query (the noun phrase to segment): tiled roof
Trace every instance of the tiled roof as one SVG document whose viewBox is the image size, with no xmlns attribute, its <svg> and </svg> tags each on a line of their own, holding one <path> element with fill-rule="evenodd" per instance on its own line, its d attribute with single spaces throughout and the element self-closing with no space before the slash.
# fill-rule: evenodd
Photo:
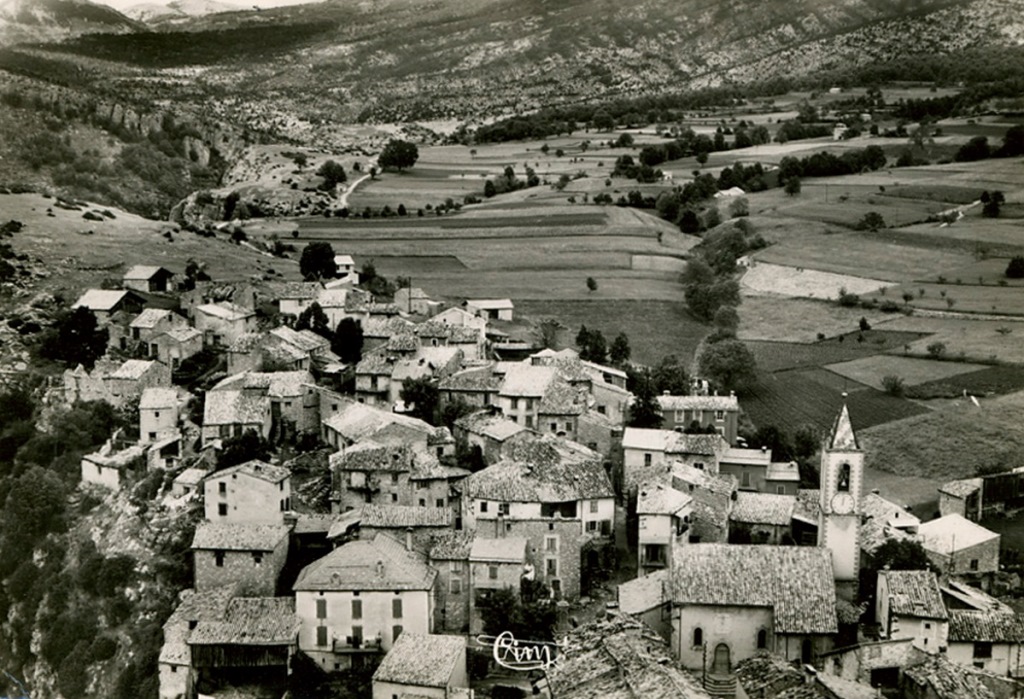
<svg viewBox="0 0 1024 699">
<path fill-rule="evenodd" d="M 474 344 L 480 342 L 482 338 L 480 330 L 478 329 L 466 326 L 446 326 L 449 332 L 448 339 L 450 344 Z"/>
<path fill-rule="evenodd" d="M 146 308 L 139 315 L 134 318 L 130 324 L 132 328 L 148 329 L 154 327 L 163 320 L 171 316 L 172 312 L 166 309 Z"/>
<path fill-rule="evenodd" d="M 795 462 L 771 462 L 766 470 L 765 477 L 766 481 L 788 481 L 799 482 L 800 476 L 798 464 Z"/>
<path fill-rule="evenodd" d="M 653 451 L 664 451 L 667 440 L 672 433 L 672 431 L 656 429 L 627 427 L 624 431 L 622 443 L 624 449 L 637 449 Z"/>
<path fill-rule="evenodd" d="M 430 320 L 417 325 L 414 330 L 415 334 L 421 338 L 437 338 L 448 339 L 451 327 L 443 323 Z"/>
<path fill-rule="evenodd" d="M 672 579 L 674 601 L 685 604 L 773 607 L 774 632 L 786 634 L 828 634 L 837 632 L 835 587 L 830 554 L 827 549 L 815 547 L 796 547 L 720 544 L 697 544 L 676 548 Z"/>
<path fill-rule="evenodd" d="M 227 351 L 232 353 L 247 354 L 259 348 L 267 339 L 265 333 L 247 333 L 239 335 L 228 347 Z"/>
<path fill-rule="evenodd" d="M 767 467 L 771 462 L 771 453 L 769 450 L 727 447 L 721 455 L 720 463 L 734 464 L 739 465 L 751 465 Z"/>
<path fill-rule="evenodd" d="M 267 285 L 269 293 L 276 299 L 315 299 L 323 288 L 322 284 L 318 282 L 272 282 Z"/>
<path fill-rule="evenodd" d="M 516 364 L 507 373 L 499 391 L 500 396 L 517 396 L 542 397 L 556 377 L 557 371 L 553 367 L 533 366 L 526 364 Z"/>
<path fill-rule="evenodd" d="M 200 468 L 188 468 L 183 471 L 174 479 L 174 483 L 187 486 L 198 485 L 206 476 L 208 472 L 204 469 Z"/>
<path fill-rule="evenodd" d="M 949 614 L 949 642 L 1024 643 L 1024 616 L 1011 612 L 990 612 L 971 610 L 951 610 Z"/>
<path fill-rule="evenodd" d="M 191 326 L 177 328 L 173 328 L 162 334 L 178 342 L 184 342 L 202 335 L 202 332 Z"/>
<path fill-rule="evenodd" d="M 128 269 L 122 277 L 126 280 L 148 280 L 157 274 L 162 271 L 171 274 L 170 270 L 159 266 L 135 265 Z"/>
<path fill-rule="evenodd" d="M 407 334 L 411 332 L 415 326 L 410 321 L 397 317 L 377 318 L 370 318 L 362 322 L 364 333 L 364 337 L 381 338 L 389 338 L 395 335 Z"/>
<path fill-rule="evenodd" d="M 331 454 L 329 458 L 330 467 L 341 471 L 388 472 L 403 472 L 412 470 L 413 452 L 409 447 L 404 445 L 383 445 L 370 441 L 366 441 L 351 446 L 342 452 Z"/>
<path fill-rule="evenodd" d="M 472 544 L 469 556 L 471 561 L 488 562 L 494 562 L 525 563 L 528 540 L 522 537 L 484 538 L 478 536 Z"/>
<path fill-rule="evenodd" d="M 191 547 L 194 550 L 273 551 L 282 540 L 288 536 L 289 528 L 283 525 L 268 524 L 227 523 L 203 522 L 197 526 Z"/>
<path fill-rule="evenodd" d="M 269 401 L 266 396 L 253 395 L 241 390 L 223 390 L 217 391 L 211 390 L 205 395 L 203 425 L 229 425 L 234 424 L 249 425 L 264 424 L 270 409 Z"/>
<path fill-rule="evenodd" d="M 967 605 L 962 608 L 986 612 L 1001 612 L 1012 613 L 1013 609 L 1008 605 L 976 588 L 966 583 L 950 578 L 940 589 L 944 597 L 950 597 L 955 600 L 954 604 Z"/>
<path fill-rule="evenodd" d="M 352 540 L 304 568 L 294 586 L 294 591 L 347 590 L 428 590 L 432 588 L 436 572 L 425 563 L 422 556 L 406 549 L 404 545 L 383 534 L 378 534 L 373 540 Z"/>
<path fill-rule="evenodd" d="M 791 524 L 796 501 L 796 496 L 742 491 L 737 493 L 737 498 L 730 515 L 730 520 L 741 523 L 786 526 Z"/>
<path fill-rule="evenodd" d="M 191 655 L 187 642 L 190 631 L 190 623 L 212 620 L 223 618 L 227 607 L 235 591 L 234 586 L 223 586 L 198 594 L 193 588 L 182 591 L 179 596 L 180 602 L 163 626 L 164 640 L 159 657 L 159 662 L 177 665 L 187 665 L 190 661 Z"/>
<path fill-rule="evenodd" d="M 658 404 L 662 411 L 697 410 L 706 410 L 739 411 L 739 400 L 733 395 L 727 396 L 718 396 L 714 395 L 708 396 L 695 395 L 691 396 L 662 395 L 657 397 Z"/>
<path fill-rule="evenodd" d="M 464 468 L 442 464 L 434 452 L 428 451 L 418 451 L 413 454 L 412 469 L 409 476 L 411 481 L 426 480 L 457 479 L 469 476 L 470 471 Z"/>
<path fill-rule="evenodd" d="M 983 478 L 973 478 L 958 480 L 948 482 L 939 487 L 939 492 L 959 498 L 965 499 L 982 488 L 983 482 Z"/>
<path fill-rule="evenodd" d="M 681 454 L 711 456 L 718 455 L 723 449 L 727 447 L 727 443 L 720 434 L 687 434 L 669 431 L 671 437 L 666 441 L 666 454 Z"/>
<path fill-rule="evenodd" d="M 619 610 L 626 614 L 642 614 L 664 604 L 671 599 L 671 571 L 663 568 L 648 575 L 641 576 L 618 585 L 618 595 Z"/>
<path fill-rule="evenodd" d="M 346 299 L 350 291 L 344 288 L 332 289 L 325 288 L 320 291 L 317 297 L 317 301 L 323 309 L 332 308 L 339 308 L 344 309 Z"/>
<path fill-rule="evenodd" d="M 466 662 L 466 638 L 459 636 L 403 632 L 387 654 L 373 675 L 373 681 L 425 687 L 445 688 L 458 667 Z"/>
<path fill-rule="evenodd" d="M 408 429 L 428 436 L 428 444 L 437 431 L 434 427 L 416 418 L 398 414 L 354 401 L 340 400 L 341 409 L 335 414 L 323 421 L 324 425 L 336 431 L 349 441 L 354 442 L 370 438 L 389 425 L 398 424 Z"/>
<path fill-rule="evenodd" d="M 569 384 L 562 381 L 555 381 L 548 388 L 540 402 L 538 410 L 539 415 L 578 415 L 587 411 L 587 396 Z"/>
<path fill-rule="evenodd" d="M 440 527 L 451 527 L 453 519 L 451 508 L 423 507 L 392 505 L 381 505 L 367 504 L 362 507 L 361 526 L 375 528 Z"/>
<path fill-rule="evenodd" d="M 455 426 L 469 432 L 501 442 L 522 432 L 529 432 L 529 429 L 505 417 L 486 410 L 479 410 L 463 417 L 456 421 Z"/>
<path fill-rule="evenodd" d="M 503 460 L 471 475 L 465 480 L 464 493 L 469 497 L 508 502 L 561 502 L 584 499 L 612 497 L 613 493 L 610 482 L 598 455 L 582 448 L 574 454 L 566 445 L 555 438 L 546 436 L 538 439 L 510 443 Z"/>
<path fill-rule="evenodd" d="M 887 580 L 890 609 L 894 615 L 944 620 L 948 617 L 940 591 L 936 574 L 927 570 L 889 570 L 878 573 Z"/>
<path fill-rule="evenodd" d="M 797 492 L 797 499 L 793 513 L 793 517 L 817 525 L 821 514 L 820 501 L 820 489 L 799 489 Z"/>
<path fill-rule="evenodd" d="M 764 651 L 758 651 L 756 655 L 745 659 L 736 664 L 734 672 L 747 696 L 756 697 L 776 697 L 781 693 L 791 688 L 800 687 L 806 683 L 802 672 L 780 656 Z"/>
<path fill-rule="evenodd" d="M 390 336 L 387 341 L 386 346 L 387 350 L 391 352 L 413 352 L 420 348 L 420 340 L 415 335 L 408 333 L 403 333 Z"/>
<path fill-rule="evenodd" d="M 475 530 L 464 529 L 448 531 L 434 535 L 431 539 L 429 554 L 431 560 L 464 560 L 468 558 L 475 536 Z"/>
<path fill-rule="evenodd" d="M 493 374 L 491 367 L 477 367 L 479 368 L 466 369 L 452 374 L 442 379 L 439 384 L 439 390 L 486 392 L 497 392 L 503 379 Z"/>
<path fill-rule="evenodd" d="M 705 470 L 681 463 L 676 463 L 672 465 L 673 486 L 682 492 L 689 490 L 681 484 L 691 484 L 695 486 L 695 490 L 704 490 L 727 498 L 731 497 L 733 492 L 737 490 L 738 482 L 735 476 L 731 474 L 711 474 Z"/>
<path fill-rule="evenodd" d="M 213 472 L 209 476 L 208 480 L 213 481 L 238 475 L 243 475 L 266 481 L 275 484 L 290 477 L 290 471 L 286 468 L 270 464 L 260 460 L 250 460 L 250 461 L 225 469 Z"/>
<path fill-rule="evenodd" d="M 196 310 L 205 314 L 230 321 L 235 321 L 244 319 L 255 315 L 255 311 L 226 301 L 216 303 L 197 306 Z"/>
<path fill-rule="evenodd" d="M 403 381 L 406 379 L 417 379 L 433 376 L 433 367 L 428 363 L 422 359 L 409 358 L 411 359 L 399 360 L 394 363 L 391 375 L 392 380 L 397 381 Z"/>
<path fill-rule="evenodd" d="M 270 334 L 294 347 L 304 352 L 310 352 L 330 346 L 330 341 L 309 330 L 296 331 L 292 328 L 285 326 L 281 326 L 270 331 Z"/>
<path fill-rule="evenodd" d="M 355 368 L 356 375 L 379 375 L 390 376 L 394 369 L 395 362 L 393 358 L 380 354 L 370 354 L 363 357 Z"/>
<path fill-rule="evenodd" d="M 312 534 L 322 534 L 326 535 L 329 531 L 332 524 L 338 519 L 338 515 L 334 514 L 316 513 L 301 513 L 297 516 L 295 525 L 292 531 L 295 535 Z"/>
<path fill-rule="evenodd" d="M 995 695 L 988 687 L 984 678 L 993 676 L 991 674 L 951 661 L 944 655 L 928 655 L 921 663 L 903 668 L 904 675 L 919 686 L 918 688 L 931 687 L 931 692 L 919 689 L 922 695 L 933 697 L 937 699 L 995 699 Z"/>
<path fill-rule="evenodd" d="M 149 387 L 144 389 L 141 395 L 139 403 L 139 409 L 146 409 L 172 408 L 177 406 L 179 402 L 177 389 L 173 388 L 159 387 Z"/>
<path fill-rule="evenodd" d="M 498 310 L 513 309 L 514 305 L 511 299 L 471 299 L 466 301 L 467 306 L 471 306 L 483 310 Z"/>
<path fill-rule="evenodd" d="M 848 409 L 844 401 L 843 406 L 834 423 L 828 439 L 828 448 L 834 450 L 859 450 L 859 445 L 850 418 Z"/>
<path fill-rule="evenodd" d="M 108 378 L 120 379 L 137 380 L 144 376 L 146 372 L 155 366 L 158 362 L 147 360 L 128 359 L 112 374 Z"/>
<path fill-rule="evenodd" d="M 872 686 L 823 672 L 815 675 L 815 681 L 822 686 L 829 692 L 826 696 L 833 696 L 837 699 L 877 699 L 879 692 Z"/>
<path fill-rule="evenodd" d="M 95 311 L 109 311 L 119 304 L 130 292 L 123 290 L 113 290 L 89 289 L 80 297 L 72 307 L 75 308 L 83 306 Z"/>
<path fill-rule="evenodd" d="M 188 637 L 188 645 L 241 645 L 245 646 L 290 645 L 295 644 L 301 622 L 295 613 L 295 597 L 264 597 L 260 598 L 235 598 L 230 601 L 222 619 L 200 621 Z"/>
<path fill-rule="evenodd" d="M 673 515 L 692 503 L 692 497 L 677 490 L 668 485 L 657 483 L 652 484 L 647 483 L 640 485 L 637 501 L 637 514 L 654 514 Z"/>
<path fill-rule="evenodd" d="M 396 316 L 402 311 L 396 304 L 388 302 L 372 302 L 367 304 L 366 308 L 367 314 L 374 315 Z"/>
<path fill-rule="evenodd" d="M 957 514 L 950 514 L 920 525 L 919 531 L 923 545 L 926 550 L 948 555 L 956 551 L 961 551 L 979 544 L 999 538 L 999 534 L 991 531 Z"/>
<path fill-rule="evenodd" d="M 592 622 L 571 630 L 566 638 L 566 647 L 559 651 L 558 663 L 546 672 L 551 685 L 552 695 L 564 699 L 710 699 L 696 677 L 678 666 L 667 643 L 651 629 L 639 621 L 622 613 L 611 618 Z"/>
</svg>

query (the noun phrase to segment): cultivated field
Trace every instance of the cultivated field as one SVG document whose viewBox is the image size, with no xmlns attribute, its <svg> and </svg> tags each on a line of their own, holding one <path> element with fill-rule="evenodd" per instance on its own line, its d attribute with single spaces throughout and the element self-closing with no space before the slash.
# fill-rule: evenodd
<svg viewBox="0 0 1024 699">
<path fill-rule="evenodd" d="M 754 295 L 771 295 L 826 299 L 833 299 L 838 297 L 840 289 L 846 289 L 849 293 L 867 294 L 887 286 L 886 282 L 878 280 L 788 266 L 759 262 L 754 265 L 744 273 L 741 282 L 741 287 L 745 294 Z"/>
<path fill-rule="evenodd" d="M 746 296 L 738 308 L 740 319 L 738 338 L 745 341 L 756 340 L 797 343 L 816 343 L 819 334 L 829 337 L 859 332 L 859 322 L 862 317 L 867 319 L 872 326 L 892 317 L 876 310 L 840 307 L 836 303 L 813 300 L 762 296 Z"/>
<path fill-rule="evenodd" d="M 945 355 L 952 358 L 962 358 L 967 361 L 997 361 L 1016 364 L 1024 364 L 1024 324 L 1012 321 L 969 319 L 953 317 L 904 316 L 897 314 L 877 327 L 886 329 L 922 333 L 927 335 L 910 343 L 910 353 L 926 357 L 928 345 L 938 342 L 945 344 Z"/>
<path fill-rule="evenodd" d="M 796 343 L 773 341 L 750 341 L 746 343 L 753 353 L 761 371 L 773 372 L 797 368 L 815 368 L 871 356 L 900 348 L 923 336 L 919 334 L 870 330 L 862 333 L 858 331 L 810 343 Z"/>
<path fill-rule="evenodd" d="M 940 410 L 864 430 L 858 435 L 866 455 L 866 463 L 875 468 L 904 475 L 916 475 L 935 478 L 943 481 L 974 476 L 980 468 L 1011 469 L 1024 464 L 1024 432 L 1019 428 L 1024 421 L 1024 393 L 1017 393 L 983 402 L 979 408 L 966 398 Z"/>
<path fill-rule="evenodd" d="M 924 382 L 910 388 L 907 392 L 908 397 L 916 399 L 949 398 L 960 398 L 965 393 L 976 396 L 988 397 L 1016 392 L 1024 389 L 1024 367 L 1016 366 L 1000 365 L 983 368 L 967 373 L 957 374 L 947 378 Z"/>
<path fill-rule="evenodd" d="M 892 355 L 881 354 L 845 362 L 830 364 L 825 367 L 832 372 L 883 391 L 883 378 L 887 376 L 897 376 L 908 386 L 943 380 L 962 374 L 970 373 L 986 368 L 981 365 L 962 362 L 948 362 Z"/>
</svg>

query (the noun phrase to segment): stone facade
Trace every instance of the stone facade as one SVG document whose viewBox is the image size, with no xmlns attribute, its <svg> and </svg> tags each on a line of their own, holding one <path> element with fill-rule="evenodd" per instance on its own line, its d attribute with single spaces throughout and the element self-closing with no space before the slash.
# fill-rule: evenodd
<svg viewBox="0 0 1024 699">
<path fill-rule="evenodd" d="M 275 596 L 278 577 L 286 561 L 288 549 L 288 537 L 284 536 L 272 551 L 262 552 L 231 550 L 194 550 L 194 560 L 195 588 L 199 593 L 226 585 L 240 584 L 241 596 Z M 262 554 L 257 561 L 257 553 Z"/>
</svg>

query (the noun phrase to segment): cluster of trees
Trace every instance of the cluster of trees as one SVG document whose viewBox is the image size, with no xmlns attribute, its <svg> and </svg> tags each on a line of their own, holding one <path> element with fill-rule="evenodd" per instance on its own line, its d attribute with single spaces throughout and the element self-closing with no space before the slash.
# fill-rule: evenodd
<svg viewBox="0 0 1024 699">
<path fill-rule="evenodd" d="M 109 340 L 109 331 L 99 326 L 94 313 L 86 307 L 79 307 L 63 313 L 58 317 L 53 327 L 41 334 L 38 354 L 44 358 L 63 362 L 71 366 L 83 365 L 88 369 L 92 368 L 98 358 L 104 355 Z"/>
<path fill-rule="evenodd" d="M 319 185 L 319 189 L 326 191 L 333 191 L 339 183 L 343 183 L 347 181 L 347 176 L 342 165 L 333 160 L 328 160 L 321 165 L 315 174 L 323 178 L 323 182 Z"/>
<path fill-rule="evenodd" d="M 982 160 L 991 157 L 1014 157 L 1024 155 L 1024 125 L 1017 124 L 1011 127 L 1004 134 L 1001 147 L 993 148 L 989 145 L 988 138 L 984 136 L 978 136 L 971 138 L 969 142 L 960 147 L 954 157 L 957 162 L 968 162 Z"/>
<path fill-rule="evenodd" d="M 331 349 L 336 354 L 347 364 L 357 364 L 361 359 L 364 339 L 361 323 L 358 319 L 348 318 L 343 318 L 333 330 L 330 327 L 329 318 L 318 303 L 314 302 L 299 315 L 295 325 L 296 330 L 310 330 L 331 342 Z"/>
<path fill-rule="evenodd" d="M 652 183 L 660 181 L 664 175 L 660 169 L 655 169 L 648 165 L 643 163 L 637 164 L 631 155 L 625 154 L 616 159 L 613 171 L 611 176 L 624 177 L 630 179 L 634 179 L 641 183 Z"/>
<path fill-rule="evenodd" d="M 502 175 L 493 179 L 486 180 L 483 192 L 485 197 L 489 198 L 496 195 L 525 188 L 539 186 L 540 180 L 533 168 L 526 166 L 525 171 L 526 179 L 522 180 L 517 177 L 512 166 L 505 167 Z"/>
<path fill-rule="evenodd" d="M 671 395 L 687 395 L 690 389 L 690 381 L 686 367 L 680 358 L 675 355 L 669 355 L 662 358 L 658 365 L 651 367 L 643 367 L 627 364 L 625 368 L 627 375 L 627 387 L 634 395 L 635 399 L 630 409 L 628 426 L 644 428 L 657 428 L 661 426 L 662 419 L 657 401 L 657 396 L 667 393 Z"/>
<path fill-rule="evenodd" d="M 594 362 L 600 364 L 610 363 L 617 366 L 621 366 L 628 362 L 631 356 L 631 349 L 628 337 L 624 332 L 619 332 L 609 346 L 602 332 L 597 329 L 589 329 L 583 324 L 576 336 L 575 341 L 581 360 Z"/>
<path fill-rule="evenodd" d="M 399 139 L 392 139 L 385 146 L 378 158 L 378 164 L 385 170 L 395 169 L 399 171 L 413 167 L 418 159 L 418 148 L 414 143 Z"/>
<path fill-rule="evenodd" d="M 779 170 L 779 179 L 782 183 L 793 177 L 824 177 L 854 174 L 867 170 L 873 171 L 883 168 L 887 163 L 883 148 L 873 145 L 863 149 L 846 151 L 840 156 L 825 152 L 821 152 L 799 159 L 793 156 L 787 156 L 780 161 Z"/>
<path fill-rule="evenodd" d="M 779 143 L 785 143 L 791 141 L 823 137 L 831 134 L 832 130 L 831 125 L 808 123 L 798 119 L 799 120 L 790 120 L 783 122 L 776 132 L 775 140 Z"/>
<path fill-rule="evenodd" d="M 994 191 L 990 193 L 987 190 L 982 192 L 980 199 L 983 205 L 982 212 L 983 216 L 990 218 L 999 218 L 1002 204 L 1005 203 L 1005 195 L 1000 191 Z"/>
</svg>

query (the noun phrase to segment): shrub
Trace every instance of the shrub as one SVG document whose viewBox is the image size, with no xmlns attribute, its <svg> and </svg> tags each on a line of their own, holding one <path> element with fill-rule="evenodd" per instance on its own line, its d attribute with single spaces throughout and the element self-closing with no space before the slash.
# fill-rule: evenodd
<svg viewBox="0 0 1024 699">
<path fill-rule="evenodd" d="M 889 313 L 898 312 L 900 309 L 899 305 L 893 300 L 888 299 L 883 301 L 879 307 L 882 312 Z"/>
<path fill-rule="evenodd" d="M 896 375 L 885 375 L 882 380 L 882 385 L 885 392 L 890 395 L 897 397 L 903 397 L 905 390 L 905 384 L 903 379 Z"/>
<path fill-rule="evenodd" d="M 839 305 L 845 307 L 855 307 L 859 305 L 860 299 L 858 295 L 849 292 L 843 287 L 839 289 L 838 300 Z"/>
<path fill-rule="evenodd" d="M 1014 256 L 1009 262 L 1005 271 L 1005 276 L 1012 279 L 1019 279 L 1024 278 L 1024 256 Z"/>
<path fill-rule="evenodd" d="M 927 352 L 932 358 L 939 359 L 944 355 L 947 349 L 945 343 L 938 341 L 929 344 L 926 348 Z"/>
</svg>

